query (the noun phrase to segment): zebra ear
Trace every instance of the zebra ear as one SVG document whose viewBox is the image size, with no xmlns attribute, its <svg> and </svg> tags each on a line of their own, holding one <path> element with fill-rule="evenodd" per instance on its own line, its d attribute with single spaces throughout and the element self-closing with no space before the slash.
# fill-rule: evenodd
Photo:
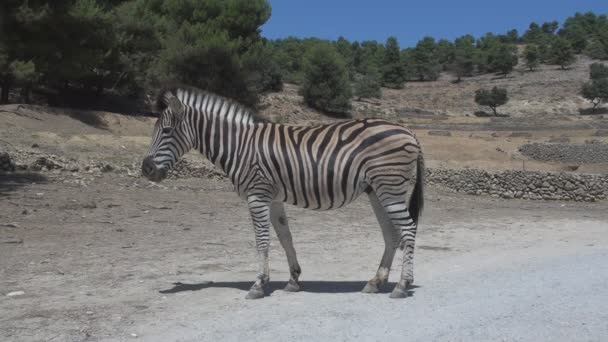
<svg viewBox="0 0 608 342">
<path fill-rule="evenodd" d="M 178 99 L 177 97 L 173 96 L 172 96 L 167 99 L 167 103 L 168 107 L 174 116 L 176 120 L 182 120 L 185 114 L 185 109 L 182 103 Z"/>
</svg>

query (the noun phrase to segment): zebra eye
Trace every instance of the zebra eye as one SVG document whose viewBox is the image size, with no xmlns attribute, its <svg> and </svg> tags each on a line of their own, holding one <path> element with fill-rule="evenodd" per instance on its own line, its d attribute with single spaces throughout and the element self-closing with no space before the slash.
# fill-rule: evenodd
<svg viewBox="0 0 608 342">
<path fill-rule="evenodd" d="M 165 134 L 171 134 L 173 130 L 173 128 L 171 127 L 166 127 L 162 128 L 162 133 Z"/>
</svg>

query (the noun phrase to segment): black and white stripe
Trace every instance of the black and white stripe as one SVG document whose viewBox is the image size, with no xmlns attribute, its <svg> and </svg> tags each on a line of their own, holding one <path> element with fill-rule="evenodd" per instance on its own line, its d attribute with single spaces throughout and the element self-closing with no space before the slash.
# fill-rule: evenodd
<svg viewBox="0 0 608 342">
<path fill-rule="evenodd" d="M 292 277 L 289 284 L 296 288 L 300 269 L 296 259 L 282 206 L 276 203 L 287 203 L 308 209 L 325 210 L 339 208 L 351 202 L 364 192 L 368 194 L 382 228 L 386 243 L 386 249 L 378 273 L 366 286 L 365 292 L 376 292 L 378 286 L 386 282 L 396 247 L 404 248 L 404 260 L 401 280 L 393 292 L 394 297 L 404 297 L 406 287 L 413 282 L 413 254 L 417 223 L 423 204 L 423 181 L 424 165 L 419 142 L 411 131 L 400 125 L 379 119 L 350 120 L 319 126 L 292 126 L 260 121 L 247 109 L 234 101 L 200 90 L 182 87 L 165 90 L 159 97 L 160 117 L 155 126 L 152 143 L 142 169 L 144 174 L 154 180 L 160 180 L 183 154 L 194 148 L 227 174 L 239 195 L 247 199 L 253 222 L 260 263 L 258 280 L 250 292 L 250 297 L 258 298 L 268 278 L 267 256 L 270 222 L 277 229 L 282 245 L 294 255 L 288 256 Z"/>
</svg>

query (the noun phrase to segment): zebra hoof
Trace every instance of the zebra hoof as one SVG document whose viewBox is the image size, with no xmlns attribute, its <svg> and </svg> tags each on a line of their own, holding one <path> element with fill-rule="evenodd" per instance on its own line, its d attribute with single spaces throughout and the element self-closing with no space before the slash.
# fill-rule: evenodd
<svg viewBox="0 0 608 342">
<path fill-rule="evenodd" d="M 285 287 L 284 290 L 286 292 L 298 292 L 301 290 L 301 286 L 297 282 L 293 280 L 289 280 L 289 281 Z"/>
<path fill-rule="evenodd" d="M 259 299 L 264 297 L 265 296 L 263 288 L 257 287 L 252 287 L 245 298 L 248 299 Z"/>
<path fill-rule="evenodd" d="M 395 287 L 395 288 L 391 293 L 389 297 L 395 299 L 405 298 L 408 297 L 408 293 L 406 289 Z"/>
<path fill-rule="evenodd" d="M 369 282 L 365 285 L 365 286 L 361 292 L 363 293 L 372 294 L 380 292 L 378 287 L 375 283 Z"/>
</svg>

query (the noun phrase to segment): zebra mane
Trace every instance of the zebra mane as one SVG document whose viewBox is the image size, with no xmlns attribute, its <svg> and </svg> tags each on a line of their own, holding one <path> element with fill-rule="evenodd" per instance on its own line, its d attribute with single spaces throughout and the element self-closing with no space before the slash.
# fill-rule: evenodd
<svg viewBox="0 0 608 342">
<path fill-rule="evenodd" d="M 250 108 L 234 100 L 209 91 L 190 86 L 176 85 L 168 86 L 163 88 L 158 92 L 155 104 L 156 110 L 160 113 L 169 106 L 168 99 L 172 96 L 177 96 L 179 90 L 193 94 L 204 96 L 209 96 L 217 98 L 224 102 L 227 102 L 236 107 L 253 119 L 254 122 L 267 122 L 267 120 L 259 116 L 257 112 Z"/>
</svg>

